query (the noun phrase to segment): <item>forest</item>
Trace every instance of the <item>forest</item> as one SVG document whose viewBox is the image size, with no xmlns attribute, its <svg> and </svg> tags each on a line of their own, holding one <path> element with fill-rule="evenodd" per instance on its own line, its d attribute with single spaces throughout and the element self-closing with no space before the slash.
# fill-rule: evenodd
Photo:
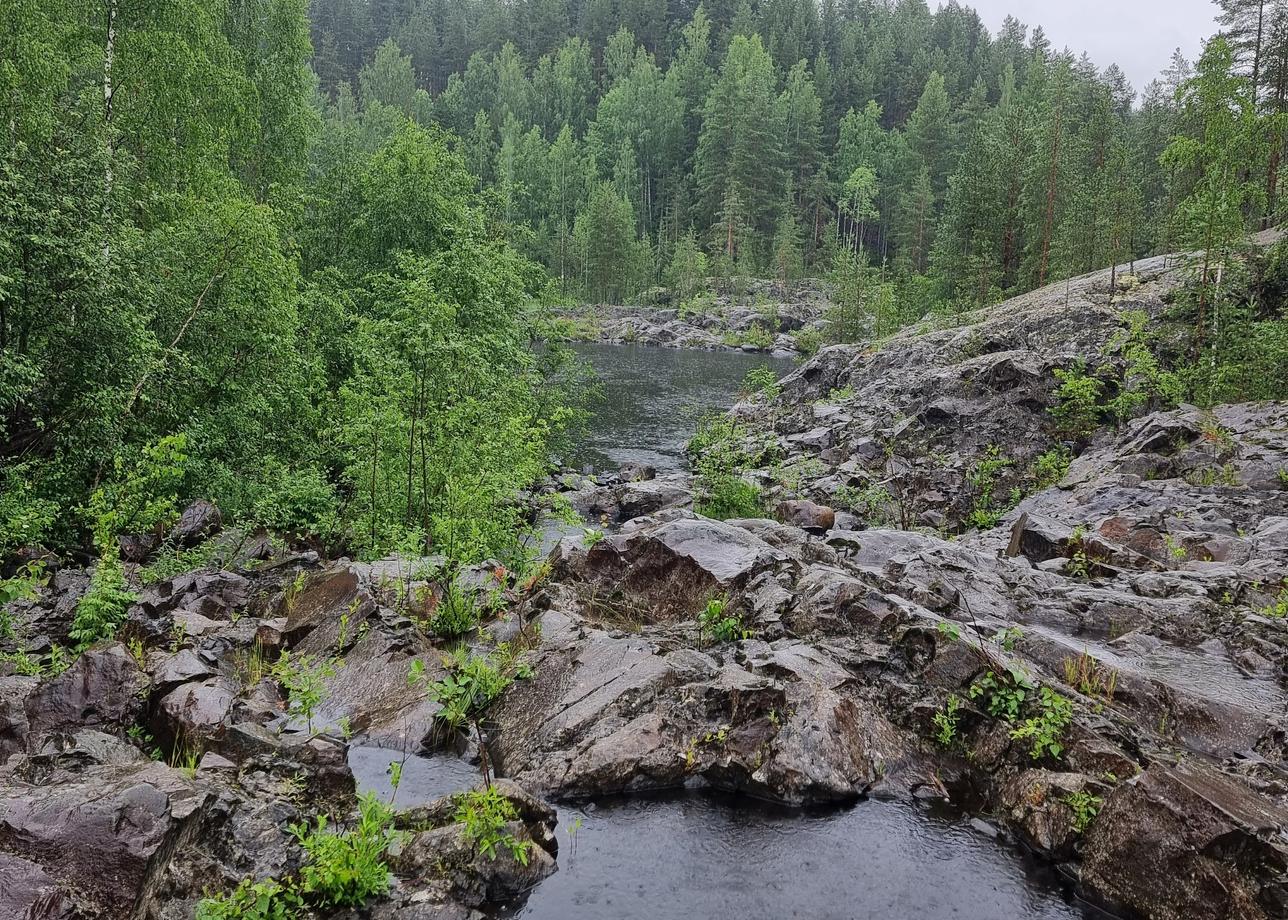
<svg viewBox="0 0 1288 920">
<path fill-rule="evenodd" d="M 8 0 L 0 20 L 0 113 L 5 124 L 0 174 L 0 555 L 37 542 L 113 556 L 115 535 L 152 528 L 176 495 L 209 497 L 230 518 L 337 541 L 363 555 L 433 545 L 462 560 L 513 556 L 520 524 L 513 496 L 541 475 L 582 413 L 583 372 L 560 348 L 532 351 L 554 304 L 628 301 L 661 284 L 689 296 L 734 277 L 826 278 L 838 292 L 833 341 L 851 336 L 843 311 L 882 312 L 877 328 L 893 329 L 927 315 L 986 307 L 1020 291 L 1151 253 L 1202 248 L 1209 255 L 1187 297 L 1192 348 L 1212 357 L 1187 363 L 1186 395 L 1197 402 L 1269 397 L 1282 390 L 1286 334 L 1276 299 L 1249 294 L 1243 235 L 1277 223 L 1288 89 L 1288 18 L 1279 3 L 1222 0 L 1224 31 L 1194 64 L 1181 57 L 1138 94 L 1115 65 L 1100 68 L 1012 18 L 992 36 L 974 11 L 951 1 L 932 11 L 924 1 L 661 4 L 651 0 L 312 0 L 167 0 L 157 3 Z M 1280 277 L 1274 252 L 1262 286 Z"/>
</svg>

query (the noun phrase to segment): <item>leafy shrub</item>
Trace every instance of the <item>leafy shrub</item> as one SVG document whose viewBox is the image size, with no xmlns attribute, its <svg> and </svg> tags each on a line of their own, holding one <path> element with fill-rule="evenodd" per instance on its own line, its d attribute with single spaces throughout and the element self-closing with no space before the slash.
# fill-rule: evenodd
<svg viewBox="0 0 1288 920">
<path fill-rule="evenodd" d="M 1103 803 L 1102 797 L 1083 791 L 1071 793 L 1062 800 L 1069 806 L 1073 813 L 1072 828 L 1079 833 L 1084 833 L 1098 814 Z"/>
<path fill-rule="evenodd" d="M 959 711 L 961 706 L 961 700 L 954 694 L 950 694 L 943 709 L 936 712 L 933 717 L 933 723 L 936 729 L 936 739 L 941 745 L 950 746 L 956 738 L 960 719 Z"/>
<path fill-rule="evenodd" d="M 700 643 L 706 636 L 717 642 L 729 642 L 749 636 L 749 631 L 745 629 L 741 617 L 729 611 L 727 601 L 721 598 L 709 600 L 703 611 L 699 612 L 698 621 Z"/>
<path fill-rule="evenodd" d="M 39 591 L 47 582 L 44 573 L 45 564 L 41 561 L 37 560 L 26 564 L 13 576 L 7 579 L 0 579 L 0 639 L 12 639 L 16 635 L 7 609 L 9 604 L 21 600 L 33 600 L 38 597 Z"/>
<path fill-rule="evenodd" d="M 188 549 L 175 546 L 166 541 L 151 562 L 139 569 L 138 576 L 141 582 L 146 585 L 162 581 L 209 566 L 219 554 L 220 547 L 217 541 L 207 540 L 195 547 Z"/>
<path fill-rule="evenodd" d="M 763 500 L 759 489 L 736 475 L 722 474 L 708 474 L 703 477 L 706 494 L 695 506 L 699 514 L 718 520 L 760 517 L 764 513 Z"/>
<path fill-rule="evenodd" d="M 778 396 L 781 390 L 777 376 L 771 369 L 762 366 L 754 368 L 746 374 L 742 382 L 742 390 L 749 395 L 756 396 L 763 396 L 768 399 L 772 399 Z"/>
<path fill-rule="evenodd" d="M 447 639 L 465 634 L 476 628 L 479 622 L 479 612 L 473 598 L 468 595 L 452 580 L 447 580 L 442 597 L 438 602 L 429 625 L 432 632 Z"/>
<path fill-rule="evenodd" d="M 811 357 L 818 352 L 822 344 L 822 335 L 816 327 L 805 327 L 792 334 L 796 347 L 805 358 Z"/>
<path fill-rule="evenodd" d="M 1119 349 L 1126 364 L 1124 378 L 1118 393 L 1109 403 L 1107 408 L 1119 424 L 1129 420 L 1141 409 L 1153 405 L 1159 408 L 1168 408 L 1176 404 L 1182 396 L 1182 383 L 1175 375 L 1162 369 L 1152 349 L 1153 335 L 1148 330 L 1149 316 L 1143 311 L 1128 311 L 1122 316 L 1126 325 L 1109 343 L 1110 347 Z"/>
<path fill-rule="evenodd" d="M 970 699 L 983 699 L 990 715 L 1012 723 L 1019 718 L 1029 690 L 1033 689 L 1033 682 L 1020 671 L 1015 670 L 1010 673 L 1009 678 L 999 678 L 993 671 L 989 671 L 975 681 L 969 689 Z"/>
<path fill-rule="evenodd" d="M 271 676 L 288 691 L 288 714 L 293 718 L 303 718 L 310 733 L 312 733 L 312 721 L 318 707 L 324 698 L 324 681 L 337 673 L 338 662 L 333 659 L 318 659 L 310 655 L 292 656 L 289 651 L 283 651 L 271 670 Z"/>
<path fill-rule="evenodd" d="M 195 914 L 195 920 L 294 920 L 299 917 L 304 905 L 299 893 L 271 878 L 256 882 L 245 878 L 233 892 L 204 898 L 198 903 Z"/>
<path fill-rule="evenodd" d="M 454 820 L 462 826 L 466 840 L 491 859 L 496 859 L 498 846 L 506 848 L 518 863 L 527 866 L 531 844 L 528 840 L 520 840 L 507 830 L 508 823 L 518 820 L 518 814 L 512 802 L 493 786 L 489 785 L 481 790 L 472 790 L 458 795 Z"/>
<path fill-rule="evenodd" d="M 1081 440 L 1090 436 L 1098 426 L 1100 418 L 1099 401 L 1103 391 L 1101 382 L 1087 375 L 1084 362 L 1078 362 L 1072 369 L 1056 369 L 1055 375 L 1060 382 L 1055 393 L 1057 404 L 1049 410 L 1058 430 L 1068 437 Z"/>
<path fill-rule="evenodd" d="M 49 536 L 58 514 L 58 505 L 54 501 L 38 497 L 32 481 L 37 472 L 35 464 L 10 463 L 8 468 L 0 477 L 0 558 L 23 546 L 38 544 Z"/>
<path fill-rule="evenodd" d="M 1049 488 L 1062 480 L 1067 473 L 1072 461 L 1072 454 L 1067 447 L 1062 445 L 1051 448 L 1038 457 L 1035 463 L 1034 472 L 1037 488 L 1042 489 Z"/>
<path fill-rule="evenodd" d="M 1072 719 L 1073 709 L 1071 701 L 1047 687 L 1041 687 L 1038 703 L 1038 713 L 1010 731 L 1013 739 L 1029 741 L 1031 758 L 1038 759 L 1048 754 L 1058 758 L 1063 751 L 1063 736 Z"/>
<path fill-rule="evenodd" d="M 256 500 L 251 513 L 254 522 L 274 532 L 284 533 L 311 534 L 326 538 L 338 530 L 338 501 L 334 488 L 317 469 L 306 467 L 301 470 L 278 468 L 269 479 L 269 483 Z"/>
<path fill-rule="evenodd" d="M 114 548 L 102 555 L 92 574 L 89 587 L 78 603 L 70 634 L 78 650 L 83 649 L 98 641 L 113 636 L 123 619 L 128 608 L 138 597 L 129 589 L 118 553 Z"/>
<path fill-rule="evenodd" d="M 400 836 L 393 826 L 393 811 L 370 791 L 359 798 L 359 821 L 355 827 L 345 832 L 332 831 L 324 815 L 317 817 L 314 825 L 301 824 L 292 826 L 291 831 L 305 851 L 306 860 L 300 871 L 300 890 L 309 903 L 321 907 L 359 906 L 372 896 L 386 893 L 391 883 L 391 875 L 384 858 L 386 851 Z"/>
<path fill-rule="evenodd" d="M 436 717 L 455 730 L 477 719 L 508 688 L 518 670 L 512 660 L 498 661 L 487 655 L 474 655 L 463 649 L 459 649 L 445 660 L 449 673 L 443 678 L 434 682 L 428 679 L 423 663 L 417 659 L 411 666 L 408 677 L 409 684 L 423 686 L 431 699 L 439 703 L 441 707 Z"/>
<path fill-rule="evenodd" d="M 1012 461 L 1002 456 L 999 447 L 990 444 L 984 456 L 975 463 L 967 475 L 967 481 L 974 494 L 973 506 L 968 519 L 973 526 L 983 530 L 990 529 L 996 525 L 1004 511 L 998 504 L 995 495 L 998 477 L 1001 472 L 1012 465 Z"/>
</svg>

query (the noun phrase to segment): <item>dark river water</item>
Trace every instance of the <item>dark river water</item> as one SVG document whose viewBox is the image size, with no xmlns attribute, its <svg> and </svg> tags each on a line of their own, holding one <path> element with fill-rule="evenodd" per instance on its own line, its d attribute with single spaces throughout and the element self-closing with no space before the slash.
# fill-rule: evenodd
<svg viewBox="0 0 1288 920">
<path fill-rule="evenodd" d="M 541 883 L 510 916 L 535 920 L 716 920 L 1015 920 L 1104 917 L 1069 899 L 1053 872 L 956 818 L 909 805 L 873 800 L 845 810 L 809 814 L 722 795 L 690 793 L 661 798 L 625 799 L 579 809 L 563 806 L 559 814 L 559 871 Z"/>
<path fill-rule="evenodd" d="M 755 367 L 769 367 L 782 377 L 795 366 L 791 359 L 773 359 L 763 354 L 640 346 L 619 346 L 579 342 L 571 347 L 592 365 L 602 381 L 603 399 L 596 404 L 589 431 L 573 459 L 577 465 L 587 464 L 597 470 L 610 469 L 626 463 L 646 463 L 661 470 L 681 468 L 684 464 L 684 448 L 703 415 L 728 409 L 736 399 L 743 377 Z"/>
</svg>

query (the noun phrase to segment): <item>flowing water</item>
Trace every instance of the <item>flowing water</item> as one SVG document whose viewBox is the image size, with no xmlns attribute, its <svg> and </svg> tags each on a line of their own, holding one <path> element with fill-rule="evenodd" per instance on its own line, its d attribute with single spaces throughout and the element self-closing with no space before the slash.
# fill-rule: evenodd
<svg viewBox="0 0 1288 920">
<path fill-rule="evenodd" d="M 766 366 L 782 377 L 795 366 L 791 359 L 774 359 L 764 354 L 733 351 L 709 351 L 648 346 L 617 346 L 582 342 L 571 347 L 592 365 L 602 381 L 603 398 L 594 406 L 589 431 L 574 459 L 577 465 L 588 465 L 597 470 L 612 469 L 623 464 L 648 464 L 662 471 L 684 467 L 684 448 L 703 415 L 727 410 L 736 400 L 742 379 L 754 368 Z"/>
</svg>

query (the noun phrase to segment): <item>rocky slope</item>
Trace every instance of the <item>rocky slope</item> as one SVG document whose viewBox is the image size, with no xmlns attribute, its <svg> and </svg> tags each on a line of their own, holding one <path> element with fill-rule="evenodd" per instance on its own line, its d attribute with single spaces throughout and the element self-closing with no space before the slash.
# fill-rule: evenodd
<svg viewBox="0 0 1288 920">
<path fill-rule="evenodd" d="M 748 441 L 772 442 L 778 462 L 754 475 L 783 500 L 772 519 L 713 521 L 694 514 L 691 477 L 630 470 L 596 480 L 572 475 L 550 484 L 607 534 L 565 539 L 531 579 L 483 565 L 458 576 L 459 590 L 487 600 L 488 620 L 468 644 L 482 652 L 509 641 L 531 669 L 488 710 L 486 752 L 518 814 L 509 831 L 534 845 L 529 865 L 480 854 L 451 819 L 451 801 L 433 802 L 398 819 L 410 834 L 390 855 L 397 886 L 363 917 L 463 917 L 512 898 L 554 869 L 553 813 L 540 801 L 704 784 L 791 805 L 849 803 L 866 796 L 944 799 L 990 820 L 1066 870 L 1084 895 L 1126 914 L 1162 920 L 1225 916 L 1265 920 L 1288 913 L 1288 405 L 1159 412 L 1098 436 L 1055 485 L 1036 489 L 1026 469 L 1051 443 L 1052 370 L 1111 353 L 1124 308 L 1159 313 L 1177 275 L 1162 259 L 1138 264 L 1138 284 L 1111 297 L 1103 274 L 1029 295 L 960 327 L 905 332 L 877 350 L 829 348 L 784 381 L 781 398 L 738 406 Z M 431 562 L 333 563 L 253 540 L 231 548 L 208 567 L 147 586 L 117 641 L 96 645 L 58 676 L 0 675 L 0 917 L 188 917 L 203 889 L 226 890 L 243 877 L 290 876 L 301 862 L 288 825 L 320 810 L 351 818 L 355 791 L 346 749 L 357 743 L 388 748 L 391 757 L 443 747 L 437 704 L 406 679 L 417 660 L 431 678 L 445 674 L 440 645 L 422 627 L 445 593 L 423 574 Z M 87 573 L 59 567 L 38 602 L 14 606 L 18 638 L 36 657 L 64 639 Z M 281 652 L 344 657 L 308 727 L 284 715 L 290 699 L 261 666 Z M 1019 487 L 1020 501 L 987 530 L 966 527 L 978 498 L 972 472 L 991 447 L 1014 464 L 1000 468 L 997 495 Z M 198 759 L 171 767 L 146 755 L 181 738 Z M 891 498 L 845 509 L 836 498 L 876 486 Z"/>
</svg>

